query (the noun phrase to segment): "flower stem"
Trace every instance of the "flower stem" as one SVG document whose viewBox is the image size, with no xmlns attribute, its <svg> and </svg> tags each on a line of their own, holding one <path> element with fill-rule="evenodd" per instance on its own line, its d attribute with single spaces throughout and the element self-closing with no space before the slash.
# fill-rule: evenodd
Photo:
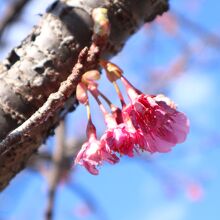
<svg viewBox="0 0 220 220">
<path fill-rule="evenodd" d="M 92 95 L 95 99 L 99 106 L 101 110 L 105 117 L 106 113 L 107 115 L 108 113 L 104 106 L 98 97 L 97 92 L 97 88 L 96 91 L 93 91 L 95 90 L 90 88 L 89 90 Z"/>
<path fill-rule="evenodd" d="M 101 91 L 97 89 L 97 90 L 99 94 L 105 101 L 109 106 L 111 109 L 113 105 L 112 103 Z"/>
<path fill-rule="evenodd" d="M 125 87 L 127 92 L 130 99 L 132 100 L 138 95 L 142 93 L 142 92 L 134 87 L 122 74 L 121 79 L 121 80 Z"/>
<path fill-rule="evenodd" d="M 90 107 L 88 102 L 86 105 L 87 115 L 87 117 L 90 122 L 91 119 L 91 112 Z"/>
<path fill-rule="evenodd" d="M 125 107 L 126 104 L 124 100 L 123 96 L 119 87 L 117 83 L 116 82 L 115 80 L 113 83 L 114 89 L 115 87 L 116 93 L 117 93 L 121 103 L 123 109 L 124 106 Z"/>
</svg>

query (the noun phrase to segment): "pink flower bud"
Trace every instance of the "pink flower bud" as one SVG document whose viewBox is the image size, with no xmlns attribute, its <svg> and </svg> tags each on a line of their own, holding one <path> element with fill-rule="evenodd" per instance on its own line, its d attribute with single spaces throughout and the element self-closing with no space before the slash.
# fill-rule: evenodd
<svg viewBox="0 0 220 220">
<path fill-rule="evenodd" d="M 97 70 L 91 70 L 86 72 L 85 72 L 82 77 L 82 81 L 86 83 L 89 83 L 93 81 L 101 79 L 100 78 L 100 72 Z"/>
<path fill-rule="evenodd" d="M 110 82 L 113 82 L 120 78 L 121 78 L 121 77 L 123 73 L 123 71 L 116 65 L 108 61 L 102 60 L 101 59 L 100 64 L 104 69 L 105 69 L 107 77 Z"/>
<path fill-rule="evenodd" d="M 80 82 L 77 86 L 76 91 L 76 97 L 77 99 L 80 103 L 85 105 L 88 104 L 88 100 L 87 89 L 86 85 L 84 83 Z"/>
</svg>

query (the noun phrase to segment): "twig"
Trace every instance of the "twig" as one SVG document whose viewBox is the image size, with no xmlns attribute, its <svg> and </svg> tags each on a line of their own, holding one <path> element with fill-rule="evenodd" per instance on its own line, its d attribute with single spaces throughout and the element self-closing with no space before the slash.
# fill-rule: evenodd
<svg viewBox="0 0 220 220">
<path fill-rule="evenodd" d="M 129 2 L 122 0 L 115 1 L 107 0 L 100 0 L 95 4 L 90 4 L 90 1 L 84 0 L 77 1 L 67 0 L 57 1 L 49 9 L 40 22 L 18 47 L 14 48 L 4 62 L 5 70 L 4 75 L 1 79 L 2 88 L 1 92 L 3 101 L 7 99 L 13 101 L 7 102 L 11 110 L 0 111 L 1 125 L 1 139 L 6 138 L 0 145 L 0 191 L 4 189 L 15 175 L 24 168 L 29 157 L 36 152 L 42 142 L 51 134 L 58 123 L 71 109 L 72 103 L 77 104 L 75 96 L 75 89 L 85 71 L 91 70 L 90 67 L 91 62 L 87 59 L 88 49 L 84 50 L 83 57 L 77 64 L 74 71 L 75 72 L 67 82 L 71 87 L 67 95 L 63 91 L 66 86 L 63 86 L 56 95 L 52 95 L 47 102 L 47 97 L 58 89 L 60 82 L 66 79 L 77 59 L 79 51 L 85 46 L 90 45 L 94 23 L 92 20 L 92 13 L 96 7 L 106 7 L 111 25 L 111 33 L 108 42 L 103 50 L 102 57 L 108 58 L 119 51 L 128 37 L 132 34 L 145 22 L 152 21 L 156 16 L 168 10 L 168 0 L 140 0 L 138 4 L 134 1 Z M 17 111 L 22 114 L 27 118 L 34 114 L 26 123 L 10 134 L 9 133 L 17 127 L 20 121 L 15 114 Z M 33 113 L 46 102 L 46 104 L 37 113 Z M 36 53 L 32 51 L 32 45 L 35 49 Z M 5 136 L 9 134 L 9 138 Z M 98 51 L 94 54 L 99 54 Z"/>
<path fill-rule="evenodd" d="M 83 140 L 77 140 L 73 139 L 69 140 L 67 139 L 65 143 L 65 147 L 66 146 L 63 165 L 67 170 L 72 166 L 73 160 L 75 158 L 83 143 Z M 40 168 L 38 167 L 45 163 L 48 164 L 52 163 L 52 156 L 50 152 L 46 151 L 40 151 L 32 156 L 29 160 L 27 166 L 27 168 L 33 171 L 39 171 Z"/>
<path fill-rule="evenodd" d="M 48 181 L 49 185 L 48 190 L 48 201 L 46 210 L 45 217 L 46 220 L 50 220 L 53 219 L 53 212 L 55 196 L 57 187 L 61 178 L 62 173 L 63 169 L 63 162 L 65 159 L 65 122 L 63 121 L 62 120 L 59 126 L 56 131 L 56 135 L 57 139 L 55 149 L 53 154 L 52 157 L 53 164 L 52 165 L 51 172 L 50 172 Z"/>
<path fill-rule="evenodd" d="M 0 154 L 7 150 L 8 146 L 10 146 L 16 143 L 21 143 L 27 139 L 33 134 L 35 129 L 36 129 L 45 121 L 50 117 L 52 117 L 56 112 L 56 111 L 64 106 L 69 97 L 73 94 L 76 88 L 76 82 L 79 82 L 81 77 L 83 73 L 92 68 L 98 65 L 98 62 L 100 50 L 99 47 L 94 44 L 92 44 L 90 48 L 91 49 L 85 48 L 80 52 L 78 60 L 73 69 L 67 80 L 62 83 L 58 91 L 50 95 L 48 99 L 41 108 L 38 109 L 30 118 L 17 128 L 7 135 L 7 136 L 0 144 Z"/>
<path fill-rule="evenodd" d="M 58 111 L 64 108 L 66 102 L 71 96 L 75 91 L 76 87 L 82 76 L 85 72 L 94 68 L 97 68 L 99 60 L 101 49 L 99 48 L 103 48 L 98 46 L 93 42 L 89 49 L 87 47 L 82 50 L 78 56 L 78 60 L 73 69 L 71 74 L 69 76 L 66 81 L 62 82 L 57 92 L 51 94 L 47 100 L 40 109 L 36 111 L 30 118 L 17 128 L 7 135 L 7 136 L 0 144 L 0 155 L 6 154 L 12 150 L 15 145 L 21 146 L 25 143 L 30 143 L 37 132 L 42 126 L 51 117 L 55 117 Z M 0 160 L 0 166 L 5 172 L 5 165 L 4 160 Z M 0 182 L 0 190 L 6 186 L 7 182 Z"/>
</svg>

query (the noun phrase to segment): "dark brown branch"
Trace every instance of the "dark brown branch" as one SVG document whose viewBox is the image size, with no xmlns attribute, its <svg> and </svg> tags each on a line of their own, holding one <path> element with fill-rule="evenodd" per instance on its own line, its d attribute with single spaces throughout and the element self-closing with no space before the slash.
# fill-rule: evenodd
<svg viewBox="0 0 220 220">
<path fill-rule="evenodd" d="M 39 127 L 47 121 L 49 117 L 54 116 L 58 109 L 63 108 L 66 102 L 75 90 L 75 85 L 80 81 L 81 75 L 92 67 L 90 66 L 98 65 L 98 57 L 99 51 L 98 47 L 92 45 L 89 51 L 87 47 L 80 52 L 78 61 L 75 65 L 70 75 L 67 80 L 62 83 L 58 91 L 50 95 L 47 101 L 43 105 L 43 106 L 36 111 L 32 116 L 21 125 L 10 133 L 7 136 L 0 144 L 0 154 L 4 153 L 7 149 L 7 147 L 17 143 L 22 143 L 22 141 L 26 140 L 28 136 L 32 137 L 33 131 Z M 90 56 L 92 53 L 92 59 Z"/>
<path fill-rule="evenodd" d="M 12 131 L 0 144 L 0 155 L 8 154 L 13 147 L 16 146 L 18 147 L 25 143 L 26 144 L 33 141 L 33 137 L 37 131 L 43 127 L 47 122 L 50 117 L 54 118 L 57 111 L 65 106 L 65 102 L 68 100 L 75 90 L 75 87 L 78 83 L 83 73 L 92 68 L 97 68 L 99 60 L 100 50 L 95 44 L 92 44 L 90 49 L 86 48 L 81 51 L 79 55 L 78 61 L 75 65 L 70 75 L 67 80 L 62 83 L 59 89 L 56 93 L 51 94 L 48 99 L 41 108 L 40 108 L 27 120 L 21 125 L 17 128 Z M 5 165 L 4 160 L 0 160 L 0 166 L 4 172 Z"/>
<path fill-rule="evenodd" d="M 91 42 L 93 23 L 91 19 L 91 14 L 93 9 L 100 6 L 108 9 L 108 13 L 111 26 L 111 34 L 101 56 L 106 58 L 111 56 L 119 51 L 129 36 L 137 30 L 144 22 L 151 21 L 159 14 L 161 14 L 168 9 L 167 0 L 119 0 L 115 1 L 107 0 L 64 0 L 55 2 L 43 17 L 40 23 L 20 45 L 12 50 L 7 59 L 4 60 L 0 67 L 0 140 L 3 140 L 0 146 L 0 191 L 4 188 L 12 178 L 15 175 L 25 166 L 27 160 L 46 138 L 54 129 L 67 112 L 71 110 L 77 103 L 74 95 L 76 86 L 85 70 L 88 70 L 87 49 L 83 50 L 70 78 L 66 81 L 67 85 L 60 87 L 60 83 L 66 80 L 74 65 L 77 61 L 79 52 L 86 46 L 90 46 Z M 65 86 L 72 89 L 64 91 Z"/>
</svg>

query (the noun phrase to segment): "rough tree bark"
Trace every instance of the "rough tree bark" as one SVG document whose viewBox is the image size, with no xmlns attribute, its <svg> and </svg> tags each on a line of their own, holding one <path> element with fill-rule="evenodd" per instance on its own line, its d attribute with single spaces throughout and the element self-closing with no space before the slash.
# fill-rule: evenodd
<svg viewBox="0 0 220 220">
<path fill-rule="evenodd" d="M 34 27 L 31 33 L 21 43 L 21 44 L 12 50 L 9 55 L 0 65 L 0 141 L 4 140 L 8 134 L 24 122 L 44 104 L 50 94 L 58 90 L 61 82 L 65 80 L 70 73 L 73 66 L 77 59 L 79 53 L 85 46 L 89 46 L 91 42 L 93 24 L 91 13 L 94 8 L 101 7 L 107 8 L 111 26 L 111 33 L 103 53 L 102 57 L 108 58 L 120 51 L 129 36 L 133 34 L 138 28 L 146 22 L 152 21 L 156 16 L 168 10 L 168 0 L 61 0 L 55 2 L 49 7 L 38 25 Z M 17 142 L 9 145 L 0 145 L 0 190 L 3 190 L 17 173 L 24 168 L 28 159 L 53 131 L 61 119 L 70 111 L 74 110 L 77 105 L 74 92 L 64 106 L 40 125 L 33 129 L 28 136 L 23 138 Z M 81 76 L 77 76 L 73 86 L 75 88 Z"/>
</svg>

